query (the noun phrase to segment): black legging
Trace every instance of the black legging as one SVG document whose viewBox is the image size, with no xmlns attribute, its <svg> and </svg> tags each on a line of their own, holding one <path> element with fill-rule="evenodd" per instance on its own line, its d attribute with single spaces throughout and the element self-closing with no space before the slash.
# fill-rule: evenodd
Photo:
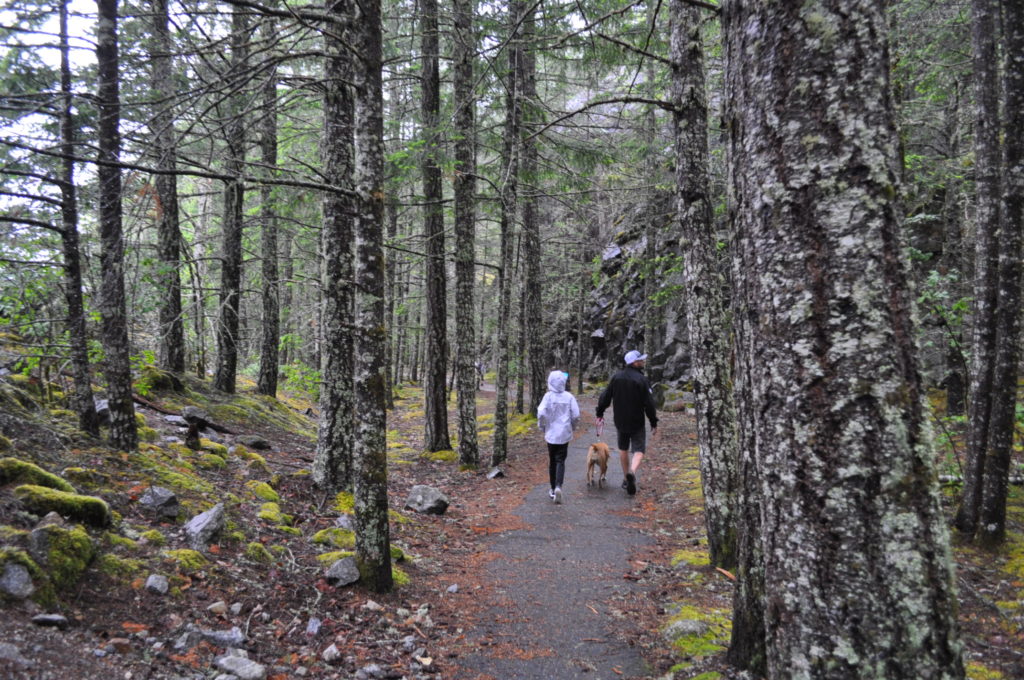
<svg viewBox="0 0 1024 680">
<path fill-rule="evenodd" d="M 548 443 L 549 461 L 549 479 L 552 490 L 561 487 L 564 481 L 565 463 L 568 451 L 568 443 L 558 444 Z"/>
</svg>

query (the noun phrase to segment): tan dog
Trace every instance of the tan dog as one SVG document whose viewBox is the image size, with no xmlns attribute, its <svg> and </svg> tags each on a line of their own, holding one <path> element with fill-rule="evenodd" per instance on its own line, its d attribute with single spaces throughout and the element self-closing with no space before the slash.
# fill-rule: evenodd
<svg viewBox="0 0 1024 680">
<path fill-rule="evenodd" d="M 606 475 L 610 453 L 608 445 L 602 442 L 596 442 L 589 447 L 586 460 L 587 470 L 586 478 L 588 487 L 594 484 L 594 468 L 599 467 L 599 476 L 595 483 L 600 489 L 606 481 Z"/>
</svg>

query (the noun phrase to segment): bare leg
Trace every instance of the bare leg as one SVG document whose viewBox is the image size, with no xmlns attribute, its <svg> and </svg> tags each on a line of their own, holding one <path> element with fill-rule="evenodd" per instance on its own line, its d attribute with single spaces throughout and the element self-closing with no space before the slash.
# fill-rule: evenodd
<svg viewBox="0 0 1024 680">
<path fill-rule="evenodd" d="M 632 463 L 631 467 L 629 471 L 635 473 L 639 468 L 643 458 L 644 453 L 640 451 L 633 453 Z"/>
<path fill-rule="evenodd" d="M 619 449 L 620 457 L 620 461 L 623 473 L 623 477 L 630 472 L 630 467 L 629 452 L 626 450 Z"/>
</svg>

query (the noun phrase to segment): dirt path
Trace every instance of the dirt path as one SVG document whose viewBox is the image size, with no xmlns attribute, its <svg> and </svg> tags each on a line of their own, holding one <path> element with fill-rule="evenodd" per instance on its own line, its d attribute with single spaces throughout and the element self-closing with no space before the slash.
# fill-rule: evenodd
<svg viewBox="0 0 1024 680">
<path fill-rule="evenodd" d="M 458 661 L 463 670 L 459 677 L 485 677 L 532 680 L 561 680 L 584 676 L 592 679 L 651 677 L 637 650 L 621 635 L 622 601 L 640 596 L 644 587 L 629 579 L 631 555 L 653 542 L 638 528 L 639 512 L 644 495 L 642 474 L 638 496 L 630 497 L 620 487 L 622 472 L 615 453 L 610 461 L 607 486 L 600 489 L 585 485 L 586 450 L 595 439 L 592 425 L 569 447 L 563 504 L 555 505 L 549 497 L 546 476 L 546 452 L 538 435 L 536 464 L 544 470 L 543 482 L 533 486 L 512 513 L 521 520 L 520 528 L 493 534 L 483 541 L 482 550 L 490 555 L 480 579 L 487 583 L 466 642 L 469 652 Z M 615 431 L 609 425 L 601 439 L 614 447 Z M 584 401 L 580 405 L 591 412 L 594 404 Z"/>
</svg>

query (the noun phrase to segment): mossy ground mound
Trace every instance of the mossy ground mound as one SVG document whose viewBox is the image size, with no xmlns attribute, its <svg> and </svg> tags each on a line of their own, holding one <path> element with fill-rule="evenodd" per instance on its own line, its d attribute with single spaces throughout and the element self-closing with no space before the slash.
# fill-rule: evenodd
<svg viewBox="0 0 1024 680">
<path fill-rule="evenodd" d="M 76 489 L 68 482 L 57 475 L 46 471 L 32 463 L 9 457 L 0 459 L 0 485 L 14 483 L 36 485 L 74 494 Z"/>
<path fill-rule="evenodd" d="M 14 494 L 29 511 L 42 516 L 54 511 L 73 522 L 80 522 L 97 527 L 104 527 L 110 524 L 112 517 L 109 507 L 105 501 L 98 497 L 75 494 L 37 485 L 22 485 L 15 489 Z"/>
</svg>

